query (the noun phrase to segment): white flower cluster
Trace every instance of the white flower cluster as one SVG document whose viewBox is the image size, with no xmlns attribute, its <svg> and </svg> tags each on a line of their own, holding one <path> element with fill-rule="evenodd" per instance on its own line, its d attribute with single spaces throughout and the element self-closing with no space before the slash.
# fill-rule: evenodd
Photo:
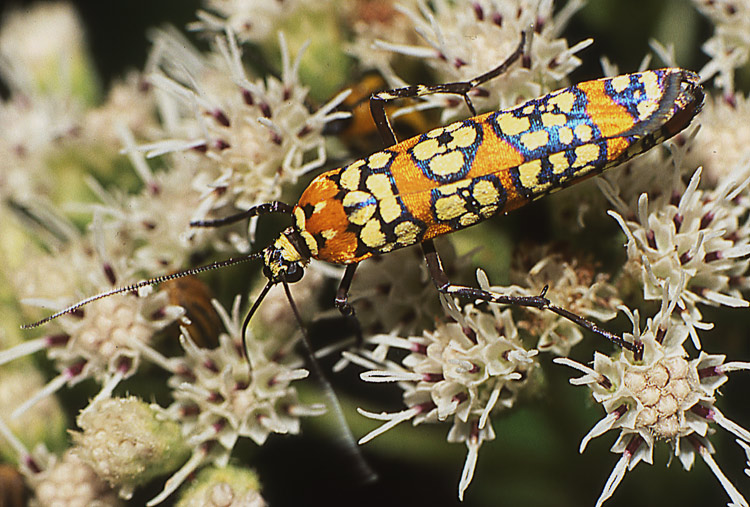
<svg viewBox="0 0 750 507">
<path fill-rule="evenodd" d="M 232 32 L 215 39 L 213 51 L 207 55 L 200 53 L 183 37 L 171 31 L 158 31 L 155 36 L 147 79 L 156 89 L 159 113 L 163 119 L 163 132 L 156 141 L 138 146 L 150 157 L 171 153 L 178 155 L 177 160 L 187 158 L 198 170 L 190 180 L 204 190 L 199 204 L 193 214 L 193 219 L 202 219 L 213 212 L 228 214 L 279 198 L 285 186 L 296 182 L 300 176 L 323 165 L 327 158 L 321 129 L 329 122 L 349 115 L 334 110 L 346 96 L 346 92 L 340 94 L 315 112 L 310 112 L 306 105 L 307 89 L 299 82 L 298 71 L 302 50 L 292 62 L 282 33 L 279 35 L 282 54 L 282 70 L 280 79 L 273 77 L 262 80 L 248 77 L 242 59 L 242 52 Z"/>
<path fill-rule="evenodd" d="M 383 35 L 373 42 L 372 47 L 359 49 L 386 51 L 425 59 L 435 72 L 435 83 L 445 83 L 472 79 L 493 69 L 510 56 L 520 42 L 520 34 L 533 28 L 528 36 L 522 63 L 515 65 L 500 79 L 469 93 L 477 110 L 501 109 L 514 105 L 520 100 L 533 98 L 563 83 L 569 73 L 581 64 L 575 54 L 591 44 L 591 38 L 570 47 L 560 35 L 572 15 L 584 4 L 580 0 L 570 0 L 555 14 L 552 0 L 537 1 L 517 0 L 500 2 L 489 0 L 470 2 L 453 2 L 446 0 L 429 2 L 418 0 L 413 7 L 395 7 L 410 20 L 422 43 L 414 43 L 395 40 L 383 40 Z M 453 96 L 439 95 L 427 95 L 419 108 L 437 107 L 442 109 L 442 121 L 466 117 L 466 110 L 463 101 Z M 380 68 L 393 88 L 411 84 L 398 77 L 394 69 Z"/>
<path fill-rule="evenodd" d="M 291 382 L 308 377 L 308 371 L 289 364 L 297 361 L 288 351 L 289 344 L 281 342 L 274 337 L 248 337 L 244 356 L 242 348 L 242 328 L 244 315 L 240 311 L 241 296 L 235 299 L 230 315 L 218 303 L 214 303 L 227 331 L 219 336 L 219 346 L 211 350 L 197 347 L 184 327 L 180 340 L 186 354 L 174 364 L 172 376 L 168 382 L 175 401 L 166 409 L 155 408 L 167 418 L 178 423 L 188 446 L 193 450 L 193 456 L 167 481 L 164 491 L 152 500 L 150 505 L 158 504 L 179 487 L 186 477 L 200 467 L 210 463 L 220 467 L 226 467 L 237 440 L 242 437 L 250 438 L 258 445 L 263 445 L 270 434 L 296 434 L 300 432 L 300 417 L 322 415 L 326 410 L 325 404 L 305 405 L 299 402 L 296 389 Z"/>
<path fill-rule="evenodd" d="M 205 10 L 198 11 L 197 16 L 199 21 L 190 24 L 193 29 L 202 31 L 223 33 L 228 28 L 233 31 L 241 42 L 252 41 L 261 42 L 275 35 L 275 31 L 281 22 L 294 16 L 300 7 L 305 3 L 299 0 L 207 0 L 204 3 Z"/>
<path fill-rule="evenodd" d="M 708 96 L 700 116 L 701 126 L 694 138 L 686 147 L 688 151 L 685 157 L 684 167 L 693 167 L 703 166 L 703 178 L 705 187 L 706 180 L 712 187 L 723 181 L 731 181 L 736 179 L 738 174 L 750 164 L 750 124 L 746 120 L 750 115 L 750 98 L 745 94 L 738 92 L 731 96 Z"/>
<path fill-rule="evenodd" d="M 622 455 L 611 474 L 597 503 L 597 507 L 610 497 L 628 470 L 632 469 L 642 460 L 652 465 L 654 445 L 659 441 L 667 442 L 686 470 L 690 470 L 697 454 L 703 459 L 719 480 L 732 501 L 732 505 L 748 506 L 747 502 L 720 470 L 712 456 L 714 450 L 708 439 L 710 433 L 709 424 L 715 424 L 734 434 L 745 450 L 750 440 L 750 432 L 725 417 L 715 405 L 717 389 L 727 381 L 729 372 L 750 369 L 750 363 L 735 362 L 725 363 L 725 355 L 701 353 L 698 358 L 690 359 L 683 345 L 689 334 L 689 327 L 671 315 L 677 303 L 665 290 L 662 307 L 659 313 L 648 320 L 645 328 L 641 332 L 638 313 L 622 307 L 633 323 L 633 332 L 624 336 L 629 341 L 643 344 L 643 353 L 635 355 L 624 351 L 613 356 L 596 353 L 591 367 L 566 358 L 555 358 L 555 362 L 572 367 L 584 373 L 581 377 L 570 380 L 572 385 L 589 386 L 595 399 L 607 413 L 583 439 L 579 448 L 582 453 L 590 440 L 611 430 L 619 431 L 619 436 L 611 451 Z"/>
<path fill-rule="evenodd" d="M 712 324 L 703 322 L 698 305 L 723 305 L 733 307 L 748 307 L 750 303 L 744 299 L 741 290 L 748 288 L 746 274 L 750 260 L 750 230 L 746 219 L 748 199 L 744 194 L 750 181 L 750 175 L 738 182 L 728 179 L 721 182 L 716 189 L 705 191 L 699 189 L 701 170 L 697 169 L 684 190 L 680 178 L 675 178 L 677 187 L 650 203 L 647 193 L 640 196 L 635 219 L 626 221 L 622 216 L 629 211 L 625 209 L 610 212 L 628 237 L 627 248 L 629 263 L 625 268 L 640 279 L 645 300 L 660 300 L 664 290 L 670 290 L 670 296 L 678 300 L 679 314 L 687 325 L 696 348 L 701 348 L 696 329 L 711 329 Z"/>
<path fill-rule="evenodd" d="M 485 274 L 479 269 L 477 278 L 480 286 L 484 290 L 516 296 L 537 296 L 547 287 L 554 303 L 580 316 L 595 319 L 602 322 L 612 320 L 616 315 L 615 308 L 620 304 L 615 287 L 607 281 L 606 275 L 595 272 L 592 266 L 588 266 L 575 260 L 567 261 L 558 253 L 543 256 L 529 268 L 524 265 L 514 267 L 510 274 L 517 283 L 508 287 L 491 286 Z M 538 338 L 536 348 L 541 352 L 550 352 L 556 355 L 567 356 L 573 347 L 581 341 L 584 335 L 579 326 L 560 316 L 540 309 L 528 308 L 527 311 L 534 316 L 517 323 Z"/>
<path fill-rule="evenodd" d="M 492 314 L 482 312 L 470 305 L 460 311 L 454 307 L 450 310 L 457 322 L 441 324 L 433 331 L 425 331 L 422 336 L 399 337 L 394 334 L 377 335 L 367 340 L 376 345 L 375 351 L 357 354 L 345 353 L 345 357 L 352 362 L 369 369 L 360 375 L 367 382 L 397 382 L 404 391 L 402 396 L 407 409 L 396 413 L 376 413 L 358 409 L 362 415 L 386 422 L 362 438 L 359 443 L 364 443 L 405 421 L 411 421 L 413 425 L 446 421 L 452 424 L 448 437 L 448 442 L 464 442 L 468 451 L 457 493 L 461 500 L 473 477 L 479 449 L 484 441 L 495 439 L 490 417 L 494 411 L 512 407 L 520 391 L 526 387 L 538 366 L 535 350 L 528 350 L 523 347 L 509 310 Z M 399 361 L 386 359 L 391 349 L 408 351 L 408 355 Z"/>
<path fill-rule="evenodd" d="M 705 81 L 717 74 L 715 82 L 717 87 L 723 89 L 726 96 L 734 95 L 734 74 L 736 69 L 740 68 L 746 64 L 750 55 L 750 13 L 750 3 L 746 0 L 692 0 L 696 6 L 715 26 L 715 33 L 703 46 L 703 50 L 712 60 L 699 72 Z"/>
<path fill-rule="evenodd" d="M 213 52 L 200 53 L 171 31 L 157 32 L 147 74 L 118 84 L 102 106 L 84 111 L 68 89 L 47 97 L 30 80 L 46 77 L 23 73 L 25 60 L 3 56 L 2 71 L 12 89 L 10 100 L 0 103 L 0 115 L 12 126 L 0 142 L 0 153 L 11 165 L 0 177 L 4 242 L 30 232 L 41 239 L 42 249 L 24 235 L 23 262 L 3 263 L 2 276 L 26 303 L 59 311 L 82 297 L 129 285 L 140 276 L 159 274 L 181 268 L 205 256 L 209 247 L 247 250 L 246 234 L 236 227 L 223 234 L 207 229 L 191 229 L 188 223 L 214 212 L 223 213 L 280 197 L 283 186 L 326 161 L 322 130 L 329 121 L 349 115 L 332 110 L 345 98 L 343 93 L 315 112 L 309 109 L 306 90 L 297 77 L 301 54 L 292 62 L 282 38 L 282 77 L 259 80 L 247 76 L 239 47 L 231 31 L 214 40 Z M 204 351 L 185 337 L 185 358 L 165 356 L 167 327 L 200 323 L 204 314 L 189 315 L 190 309 L 213 311 L 208 301 L 194 303 L 201 295 L 165 284 L 157 292 L 147 290 L 107 298 L 58 318 L 52 333 L 0 351 L 0 365 L 45 350 L 58 374 L 15 406 L 10 417 L 19 420 L 31 407 L 65 387 L 92 378 L 101 387 L 91 406 L 109 401 L 120 382 L 142 372 L 146 361 L 172 373 L 173 405 L 160 414 L 169 418 L 181 410 L 180 435 L 195 453 L 168 484 L 160 500 L 179 486 L 190 471 L 211 462 L 225 466 L 237 438 L 249 437 L 261 445 L 270 433 L 298 433 L 300 416 L 321 414 L 325 407 L 299 405 L 291 382 L 308 376 L 306 370 L 278 363 L 282 356 L 294 362 L 289 343 L 272 351 L 250 347 L 251 367 L 239 349 L 240 310 L 237 302 L 231 317 L 219 312 L 232 335 L 223 335 L 212 357 L 219 371 L 208 370 Z M 109 185 L 110 172 L 94 177 L 62 172 L 63 185 L 53 156 L 62 153 L 73 159 L 72 165 L 118 165 L 123 152 L 134 169 L 130 193 Z M 126 480 L 119 480 L 128 464 L 114 464 L 107 478 L 126 495 L 152 472 L 163 476 L 181 465 L 170 461 L 171 471 L 148 463 Z M 65 201 L 82 199 L 69 208 L 94 218 L 84 234 L 50 203 L 58 192 Z M 26 470 L 35 485 L 43 468 Z M 153 169 L 145 157 L 163 155 Z M 86 179 L 87 189 L 70 188 L 72 183 Z M 201 335 L 213 333 L 209 328 L 191 327 Z M 18 215 L 29 222 L 16 226 Z M 81 443 L 107 441 L 82 438 Z M 64 41 L 51 52 L 68 47 Z M 67 6 L 61 14 L 73 13 Z"/>
<path fill-rule="evenodd" d="M 410 248 L 377 257 L 363 264 L 358 270 L 352 287 L 350 299 L 357 310 L 357 316 L 364 331 L 368 334 L 374 334 L 397 330 L 402 335 L 408 335 L 430 327 L 435 319 L 443 316 L 444 312 L 435 293 L 435 288 L 427 270 L 421 250 L 416 248 Z M 458 280 L 468 278 L 472 271 L 469 256 L 458 256 L 451 242 L 438 240 L 436 246 L 440 252 L 443 268 L 451 279 Z"/>
<path fill-rule="evenodd" d="M 161 365 L 168 361 L 155 349 L 157 333 L 185 314 L 183 308 L 170 304 L 166 292 L 152 293 L 145 292 L 141 298 L 131 294 L 117 298 L 110 298 L 57 319 L 59 330 L 55 333 L 25 342 L 0 352 L 0 365 L 44 349 L 60 373 L 42 389 L 30 396 L 14 412 L 11 417 L 16 418 L 44 398 L 51 395 L 66 385 L 73 385 L 85 379 L 93 379 L 103 386 L 99 396 L 106 397 L 124 379 L 137 373 L 143 358 Z M 56 251 L 54 256 L 47 258 L 48 263 L 28 264 L 15 275 L 14 282 L 19 293 L 31 296 L 26 302 L 60 310 L 71 302 L 68 298 L 60 299 L 60 295 L 80 286 L 89 293 L 108 290 L 120 284 L 132 281 L 132 275 L 116 253 L 109 253 L 101 234 L 95 234 L 96 243 L 90 245 L 80 238 L 68 248 Z M 65 289 L 56 284 L 49 285 L 48 271 L 66 274 L 59 282 Z M 49 291 L 59 290 L 54 299 Z"/>
</svg>

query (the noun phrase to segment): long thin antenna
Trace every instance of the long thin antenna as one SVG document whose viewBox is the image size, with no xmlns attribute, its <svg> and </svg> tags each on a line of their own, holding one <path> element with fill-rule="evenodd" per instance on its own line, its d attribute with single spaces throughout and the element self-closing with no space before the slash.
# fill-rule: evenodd
<svg viewBox="0 0 750 507">
<path fill-rule="evenodd" d="M 363 457 L 345 418 L 338 398 L 314 355 L 314 351 L 299 311 L 293 299 L 288 283 L 282 279 L 282 283 L 289 303 L 301 330 L 303 344 L 311 367 L 321 386 L 331 408 L 342 435 L 344 449 L 357 464 L 358 472 L 367 484 L 378 479 L 377 475 Z"/>
<path fill-rule="evenodd" d="M 243 323 L 241 336 L 242 342 L 242 352 L 248 360 L 249 356 L 247 350 L 247 328 L 252 317 L 269 291 L 275 283 L 269 280 L 251 307 L 246 316 Z"/>
<path fill-rule="evenodd" d="M 169 274 L 156 277 L 123 287 L 118 288 L 94 295 L 80 301 L 60 311 L 33 323 L 21 325 L 21 329 L 31 329 L 42 325 L 63 315 L 73 312 L 90 303 L 110 296 L 122 293 L 136 291 L 143 287 L 154 285 L 180 278 L 201 273 L 207 271 L 234 265 L 256 259 L 261 257 L 264 252 L 257 252 L 241 257 L 231 258 L 224 260 L 174 273 Z"/>
</svg>

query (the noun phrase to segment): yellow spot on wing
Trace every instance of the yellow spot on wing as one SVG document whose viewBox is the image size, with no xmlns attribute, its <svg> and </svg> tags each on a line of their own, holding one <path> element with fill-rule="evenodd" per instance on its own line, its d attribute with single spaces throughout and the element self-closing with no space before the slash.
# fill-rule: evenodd
<svg viewBox="0 0 750 507">
<path fill-rule="evenodd" d="M 466 213 L 459 219 L 459 223 L 464 227 L 467 227 L 474 224 L 479 220 L 479 216 L 474 213 Z"/>
<path fill-rule="evenodd" d="M 505 114 L 498 115 L 495 120 L 502 133 L 508 136 L 515 136 L 523 132 L 526 132 L 530 127 L 530 122 L 528 118 L 524 117 L 518 118 L 510 113 L 503 113 Z"/>
<path fill-rule="evenodd" d="M 575 152 L 576 157 L 572 167 L 581 167 L 585 165 L 595 161 L 599 156 L 600 150 L 598 145 L 592 144 L 587 144 L 575 148 Z"/>
<path fill-rule="evenodd" d="M 382 200 L 389 196 L 393 196 L 390 179 L 384 174 L 372 174 L 367 177 L 366 182 L 366 186 L 378 200 Z"/>
<path fill-rule="evenodd" d="M 568 127 L 561 127 L 558 131 L 558 137 L 561 143 L 566 144 L 571 144 L 573 140 L 573 134 L 572 130 Z"/>
<path fill-rule="evenodd" d="M 628 75 L 621 75 L 615 77 L 610 80 L 611 85 L 613 89 L 616 93 L 621 93 L 630 86 L 630 79 Z"/>
<path fill-rule="evenodd" d="M 446 127 L 441 127 L 434 129 L 430 131 L 426 134 L 426 137 L 432 139 L 436 138 L 443 134 L 450 126 Z"/>
<path fill-rule="evenodd" d="M 402 245 L 411 245 L 417 243 L 417 236 L 420 231 L 420 227 L 412 222 L 402 222 L 394 228 L 398 243 Z"/>
<path fill-rule="evenodd" d="M 316 257 L 318 254 L 318 247 L 317 242 L 313 236 L 313 235 L 308 232 L 304 231 L 301 234 L 310 253 L 312 257 Z"/>
<path fill-rule="evenodd" d="M 488 218 L 494 215 L 498 211 L 499 207 L 498 205 L 491 205 L 489 206 L 484 206 L 480 211 L 483 217 Z"/>
<path fill-rule="evenodd" d="M 357 190 L 345 194 L 342 200 L 343 207 L 350 207 L 357 206 L 367 201 L 372 198 L 372 195 L 366 192 Z"/>
<path fill-rule="evenodd" d="M 538 177 L 542 168 L 541 161 L 537 159 L 520 165 L 518 168 L 521 184 L 526 188 L 534 191 L 543 190 L 544 186 L 539 183 Z"/>
<path fill-rule="evenodd" d="M 318 247 L 314 237 L 307 231 L 305 214 L 302 208 L 297 207 L 294 211 L 295 224 L 312 256 L 317 256 L 318 252 Z"/>
<path fill-rule="evenodd" d="M 391 158 L 390 154 L 383 152 L 378 152 L 371 155 L 368 159 L 368 164 L 370 168 L 375 169 L 379 169 L 384 167 L 387 165 Z"/>
<path fill-rule="evenodd" d="M 354 210 L 347 215 L 348 220 L 352 223 L 356 225 L 363 225 L 374 215 L 376 208 L 375 204 L 371 204 Z"/>
<path fill-rule="evenodd" d="M 435 139 L 428 139 L 418 143 L 413 147 L 412 152 L 416 159 L 420 161 L 428 160 L 434 156 L 441 151 L 438 141 Z"/>
<path fill-rule="evenodd" d="M 326 206 L 328 201 L 320 201 L 314 205 L 313 211 L 313 215 L 314 214 L 322 213 L 321 212 Z"/>
<path fill-rule="evenodd" d="M 364 203 L 372 199 L 372 195 L 366 192 L 360 191 L 352 191 L 343 196 L 342 203 L 345 208 L 355 208 L 347 212 L 347 219 L 352 223 L 356 225 L 363 225 L 374 215 L 376 208 L 376 204 L 373 202 L 364 206 L 360 206 Z"/>
<path fill-rule="evenodd" d="M 574 133 L 579 140 L 583 142 L 588 142 L 592 137 L 593 133 L 592 129 L 589 125 L 585 124 L 580 124 L 575 127 Z"/>
<path fill-rule="evenodd" d="M 548 128 L 565 125 L 567 121 L 567 117 L 563 114 L 559 114 L 551 113 L 547 112 L 542 114 L 541 117 L 542 123 L 544 127 Z"/>
<path fill-rule="evenodd" d="M 658 102 L 651 100 L 645 100 L 638 103 L 637 108 L 639 120 L 644 120 L 648 118 L 657 110 L 658 106 Z"/>
<path fill-rule="evenodd" d="M 435 156 L 429 163 L 430 171 L 434 174 L 440 176 L 446 176 L 459 173 L 464 167 L 464 156 L 462 152 L 458 151 L 452 151 Z"/>
<path fill-rule="evenodd" d="M 465 202 L 460 196 L 454 194 L 449 196 L 443 197 L 435 201 L 435 211 L 438 219 L 442 221 L 447 221 L 458 217 L 465 213 L 466 213 Z"/>
<path fill-rule="evenodd" d="M 372 248 L 378 248 L 385 244 L 386 240 L 385 236 L 381 229 L 379 221 L 376 219 L 372 219 L 360 230 L 360 238 L 367 247 Z"/>
<path fill-rule="evenodd" d="M 470 126 L 465 126 L 453 132 L 453 137 L 451 141 L 448 145 L 449 149 L 466 148 L 472 145 L 476 141 L 477 135 L 476 130 Z"/>
<path fill-rule="evenodd" d="M 356 190 L 359 186 L 361 175 L 360 167 L 365 163 L 363 161 L 359 161 L 352 164 L 343 170 L 340 177 L 340 183 L 341 187 L 347 190 Z"/>
<path fill-rule="evenodd" d="M 471 184 L 471 180 L 460 180 L 455 182 L 441 185 L 436 189 L 443 195 L 449 195 L 457 193 L 460 189 L 469 187 Z"/>
<path fill-rule="evenodd" d="M 640 75 L 639 81 L 643 84 L 646 96 L 648 100 L 659 101 L 663 95 L 663 91 L 660 85 L 657 74 L 653 72 L 645 72 Z"/>
<path fill-rule="evenodd" d="M 521 143 L 529 150 L 534 150 L 541 147 L 545 146 L 549 141 L 549 135 L 547 131 L 543 130 L 538 130 L 540 131 L 529 132 L 521 136 Z"/>
<path fill-rule="evenodd" d="M 565 91 L 556 95 L 549 99 L 548 103 L 553 106 L 556 105 L 562 113 L 568 114 L 568 113 L 572 112 L 575 101 L 575 94 L 569 91 Z"/>
<path fill-rule="evenodd" d="M 485 206 L 495 204 L 499 201 L 500 197 L 498 192 L 494 185 L 489 181 L 483 180 L 477 182 L 474 187 L 473 196 L 481 206 Z"/>
<path fill-rule="evenodd" d="M 549 161 L 552 165 L 552 170 L 554 174 L 560 174 L 570 167 L 564 152 L 557 152 L 549 156 Z"/>
<path fill-rule="evenodd" d="M 382 219 L 385 223 L 390 223 L 400 216 L 402 212 L 401 206 L 399 204 L 395 196 L 391 196 L 387 197 L 380 201 L 379 205 L 380 211 L 380 215 Z"/>
<path fill-rule="evenodd" d="M 303 230 L 305 229 L 305 214 L 303 209 L 298 207 L 294 209 L 294 216 L 296 225 L 298 229 Z"/>
</svg>

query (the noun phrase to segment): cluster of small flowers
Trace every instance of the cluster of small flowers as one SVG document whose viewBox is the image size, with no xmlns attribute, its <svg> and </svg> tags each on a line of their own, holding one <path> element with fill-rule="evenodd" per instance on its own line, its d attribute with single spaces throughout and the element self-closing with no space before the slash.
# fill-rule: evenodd
<svg viewBox="0 0 750 507">
<path fill-rule="evenodd" d="M 485 290 L 517 296 L 537 296 L 547 287 L 550 294 L 554 294 L 555 303 L 578 315 L 604 322 L 614 319 L 616 315 L 616 309 L 621 302 L 617 295 L 617 290 L 608 280 L 608 276 L 603 273 L 596 273 L 594 266 L 576 259 L 567 260 L 560 254 L 544 254 L 545 248 L 538 252 L 518 251 L 511 270 L 511 280 L 518 282 L 508 287 L 491 286 L 486 276 L 480 270 L 477 277 L 480 287 Z M 541 352 L 550 352 L 556 355 L 567 356 L 573 347 L 583 339 L 581 328 L 568 320 L 553 313 L 533 308 L 528 308 L 529 315 L 517 324 L 539 339 L 535 347 Z M 535 262 L 522 262 L 536 259 L 540 259 Z"/>
<path fill-rule="evenodd" d="M 222 33 L 228 28 L 233 31 L 241 42 L 253 41 L 260 42 L 274 36 L 279 25 L 286 19 L 296 16 L 300 7 L 304 6 L 304 2 L 299 0 L 274 0 L 270 1 L 260 0 L 236 0 L 228 2 L 224 0 L 206 0 L 204 4 L 205 10 L 199 10 L 197 16 L 199 20 L 189 25 L 192 29 L 200 31 Z M 321 8 L 327 7 L 327 2 L 319 2 Z"/>
<path fill-rule="evenodd" d="M 692 360 L 683 345 L 691 330 L 672 314 L 678 301 L 670 298 L 669 292 L 664 290 L 661 309 L 654 317 L 647 319 L 646 328 L 641 332 L 638 311 L 632 313 L 625 306 L 621 307 L 633 323 L 633 332 L 624 336 L 629 342 L 643 344 L 642 352 L 635 354 L 626 351 L 610 356 L 596 352 L 591 367 L 563 357 L 554 359 L 556 363 L 566 365 L 583 372 L 583 376 L 570 380 L 571 384 L 589 387 L 595 400 L 602 406 L 606 414 L 581 441 L 580 452 L 584 451 L 589 441 L 611 430 L 620 431 L 619 437 L 610 450 L 621 455 L 597 502 L 597 507 L 610 498 L 628 470 L 632 469 L 642 460 L 652 465 L 654 447 L 657 441 L 666 441 L 687 471 L 691 469 L 697 452 L 719 480 L 732 501 L 731 505 L 749 505 L 723 473 L 713 458 L 714 449 L 708 438 L 711 422 L 735 435 L 743 449 L 747 449 L 750 432 L 725 417 L 715 405 L 717 389 L 727 382 L 729 372 L 750 369 L 750 362 L 725 362 L 725 355 L 701 353 Z"/>
<path fill-rule="evenodd" d="M 362 379 L 369 382 L 398 382 L 403 390 L 403 400 L 408 408 L 396 413 L 375 413 L 359 409 L 361 415 L 387 422 L 362 438 L 359 443 L 365 443 L 402 422 L 411 421 L 413 425 L 449 421 L 452 425 L 447 438 L 449 442 L 463 442 L 467 447 L 468 453 L 459 485 L 459 498 L 463 499 L 464 492 L 473 478 L 479 449 L 484 441 L 494 440 L 495 436 L 489 415 L 500 408 L 512 408 L 520 391 L 526 387 L 538 367 L 536 350 L 528 350 L 523 347 L 509 309 L 491 314 L 479 310 L 470 305 L 461 311 L 449 301 L 445 303 L 456 322 L 439 324 L 434 331 L 425 331 L 422 336 L 399 337 L 395 333 L 371 336 L 367 342 L 377 345 L 374 351 L 357 354 L 345 353 L 344 358 L 369 370 L 361 374 Z M 386 359 L 391 349 L 408 351 L 408 355 L 398 362 Z"/>
<path fill-rule="evenodd" d="M 228 214 L 280 198 L 285 187 L 296 182 L 300 176 L 323 165 L 327 158 L 321 130 L 327 123 L 345 117 L 349 113 L 333 111 L 348 94 L 344 91 L 313 113 L 306 105 L 307 89 L 299 83 L 298 72 L 302 50 L 292 62 L 283 34 L 279 33 L 282 62 L 281 77 L 253 80 L 248 77 L 242 58 L 241 50 L 232 32 L 214 39 L 212 51 L 207 55 L 202 54 L 183 37 L 173 31 L 157 31 L 154 36 L 154 47 L 147 70 L 149 82 L 156 88 L 158 109 L 164 129 L 158 140 L 137 147 L 151 157 L 171 153 L 183 155 L 182 162 L 195 167 L 195 172 L 188 180 L 203 190 L 198 207 L 193 210 L 193 219 L 203 219 L 210 213 Z"/>
<path fill-rule="evenodd" d="M 151 506 L 159 503 L 175 491 L 190 474 L 209 463 L 219 467 L 226 467 L 238 437 L 249 438 L 258 445 L 263 445 L 270 434 L 299 434 L 301 417 L 321 415 L 327 410 L 324 404 L 306 405 L 299 402 L 293 382 L 307 377 L 309 371 L 294 365 L 300 361 L 291 351 L 292 345 L 282 337 L 248 337 L 246 349 L 242 349 L 242 331 L 241 297 L 237 296 L 230 314 L 217 303 L 213 302 L 227 331 L 219 336 L 219 347 L 210 350 L 198 347 L 184 327 L 180 339 L 186 355 L 175 362 L 168 383 L 175 401 L 167 408 L 152 406 L 164 418 L 178 423 L 186 444 L 192 451 L 192 457 L 168 480 L 162 493 L 150 501 Z"/>
<path fill-rule="evenodd" d="M 382 257 L 377 257 L 362 265 L 353 284 L 350 299 L 357 309 L 357 315 L 363 330 L 367 334 L 377 334 L 396 331 L 405 336 L 431 327 L 435 319 L 443 317 L 444 312 L 436 295 L 434 285 L 427 270 L 422 253 L 419 249 L 406 249 L 394 252 Z M 440 240 L 436 242 L 446 274 L 452 279 L 463 280 L 471 276 L 472 268 L 469 255 L 458 256 L 451 242 Z"/>
<path fill-rule="evenodd" d="M 715 33 L 703 46 L 703 50 L 712 60 L 699 72 L 705 81 L 716 75 L 715 85 L 724 91 L 726 98 L 734 95 L 735 81 L 734 77 L 735 69 L 742 67 L 747 63 L 750 55 L 750 39 L 748 35 L 750 31 L 750 3 L 746 0 L 693 0 L 696 6 L 715 26 Z"/>
<path fill-rule="evenodd" d="M 0 34 L 0 75 L 10 94 L 9 100 L 0 101 L 0 123 L 5 126 L 0 141 L 0 155 L 3 161 L 3 170 L 0 175 L 0 196 L 4 200 L 13 200 L 21 205 L 49 197 L 56 189 L 46 177 L 46 162 L 57 153 L 56 147 L 62 139 L 73 137 L 80 124 L 82 104 L 80 98 L 74 94 L 72 73 L 82 70 L 70 68 L 85 60 L 85 49 L 79 20 L 70 9 L 50 4 L 46 8 L 33 10 L 27 17 L 13 11 L 5 16 Z M 55 59 L 50 46 L 59 42 L 70 50 L 66 58 Z M 45 36 L 51 29 L 51 19 L 57 20 L 53 29 L 59 40 L 52 41 Z"/>
<path fill-rule="evenodd" d="M 687 147 L 688 148 L 683 165 L 687 168 L 703 167 L 703 178 L 712 187 L 723 181 L 735 179 L 736 173 L 744 164 L 746 168 L 750 157 L 750 128 L 745 120 L 750 116 L 750 98 L 739 91 L 730 96 L 708 96 L 701 115 L 701 127 Z"/>
<path fill-rule="evenodd" d="M 625 267 L 626 272 L 640 279 L 645 300 L 660 300 L 665 290 L 678 301 L 679 315 L 687 325 L 696 348 L 701 348 L 696 329 L 710 329 L 714 325 L 703 322 L 698 305 L 749 307 L 750 303 L 743 298 L 742 291 L 749 288 L 746 275 L 749 264 L 750 240 L 746 216 L 750 202 L 744 194 L 750 181 L 750 173 L 740 181 L 724 180 L 714 189 L 703 191 L 698 189 L 701 171 L 697 169 L 686 188 L 681 189 L 683 180 L 675 178 L 678 187 L 649 203 L 648 194 L 642 194 L 638 201 L 638 210 L 626 209 L 610 212 L 627 236 L 628 263 Z M 623 217 L 634 213 L 637 219 L 626 221 Z"/>
<path fill-rule="evenodd" d="M 373 57 L 366 55 L 374 50 L 424 59 L 433 68 L 436 83 L 445 83 L 472 79 L 494 68 L 511 54 L 519 43 L 520 34 L 533 29 L 529 34 L 522 65 L 515 66 L 491 84 L 472 91 L 470 95 L 477 109 L 485 110 L 508 108 L 521 100 L 536 97 L 564 83 L 567 76 L 582 62 L 574 55 L 591 44 L 591 38 L 570 46 L 560 35 L 571 17 L 584 4 L 580 0 L 570 0 L 555 15 L 553 1 L 531 2 L 524 0 L 501 2 L 486 0 L 470 2 L 453 2 L 442 0 L 429 3 L 423 0 L 418 0 L 407 6 L 396 6 L 396 10 L 406 16 L 421 39 L 421 43 L 401 40 L 389 40 L 380 32 L 370 45 L 361 44 L 351 50 L 364 61 Z M 427 95 L 417 109 L 441 108 L 443 122 L 465 116 L 466 112 L 463 102 L 453 97 L 441 95 Z M 392 87 L 407 86 L 406 82 L 400 78 L 387 61 L 380 60 L 378 67 Z M 403 29 L 397 29 L 395 35 L 402 35 Z M 413 110 L 406 107 L 403 112 Z"/>
</svg>

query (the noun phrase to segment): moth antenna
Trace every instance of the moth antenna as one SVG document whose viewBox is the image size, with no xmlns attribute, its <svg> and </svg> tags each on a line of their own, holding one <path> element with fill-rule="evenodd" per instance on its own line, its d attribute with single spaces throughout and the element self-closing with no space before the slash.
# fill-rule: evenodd
<svg viewBox="0 0 750 507">
<path fill-rule="evenodd" d="M 242 351 L 245 356 L 245 358 L 249 360 L 249 356 L 247 352 L 247 331 L 250 320 L 271 288 L 273 287 L 274 283 L 269 280 L 255 301 L 245 317 L 242 327 L 241 340 L 242 338 Z"/>
<path fill-rule="evenodd" d="M 377 475 L 364 458 L 355 440 L 351 430 L 345 418 L 338 398 L 314 355 L 314 351 L 301 316 L 292 296 L 288 283 L 282 279 L 282 283 L 291 308 L 300 328 L 305 352 L 313 372 L 320 384 L 331 408 L 337 424 L 340 428 L 343 448 L 357 464 L 357 472 L 365 483 L 376 481 Z"/>
<path fill-rule="evenodd" d="M 49 316 L 35 322 L 21 326 L 22 329 L 30 329 L 40 326 L 61 316 L 73 312 L 90 303 L 110 296 L 123 293 L 136 291 L 143 287 L 154 285 L 180 278 L 201 273 L 207 271 L 234 265 L 256 259 L 262 257 L 262 252 L 257 252 L 241 257 L 230 258 L 178 272 L 160 276 L 138 282 L 127 286 L 114 289 L 91 296 Z"/>
</svg>

